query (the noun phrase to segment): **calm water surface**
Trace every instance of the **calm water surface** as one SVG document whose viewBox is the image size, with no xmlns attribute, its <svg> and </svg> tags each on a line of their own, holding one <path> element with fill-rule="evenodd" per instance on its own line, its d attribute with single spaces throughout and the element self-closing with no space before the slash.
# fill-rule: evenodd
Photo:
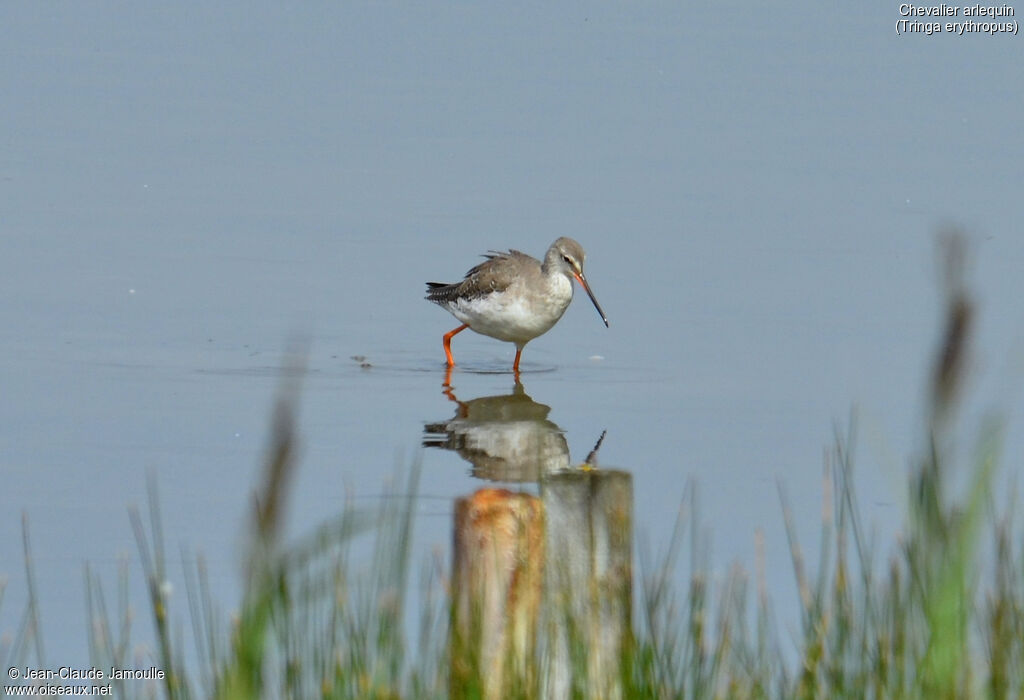
<svg viewBox="0 0 1024 700">
<path fill-rule="evenodd" d="M 823 451 L 855 405 L 860 415 L 857 480 L 864 513 L 884 537 L 900 527 L 906 457 L 919 447 L 925 361 L 939 329 L 933 234 L 942 222 L 960 222 L 970 231 L 980 318 L 972 371 L 979 399 L 969 405 L 968 420 L 993 403 L 1011 417 L 1006 455 L 1022 453 L 1019 416 L 1024 249 L 1019 116 L 1024 110 L 1019 38 L 896 36 L 896 9 L 796 1 L 770 7 L 674 3 L 488 7 L 465 5 L 320 4 L 295 8 L 241 4 L 167 6 L 7 3 L 0 11 L 4 140 L 0 144 L 0 470 L 0 571 L 9 577 L 0 614 L 0 635 L 16 629 L 26 597 L 20 539 L 22 513 L 29 519 L 48 664 L 83 664 L 87 653 L 82 569 L 88 561 L 113 593 L 119 557 L 136 558 L 126 507 L 145 503 L 147 473 L 158 485 L 178 614 L 188 619 L 178 552 L 208 559 L 214 593 L 227 610 L 237 603 L 245 520 L 288 339 L 306 338 L 309 348 L 300 416 L 302 459 L 290 509 L 289 532 L 297 536 L 354 501 L 372 504 L 384 492 L 387 475 L 422 459 L 415 542 L 418 561 L 449 548 L 453 499 L 483 485 L 458 451 L 421 448 L 425 427 L 450 422 L 457 408 L 445 394 L 441 336 L 457 322 L 422 298 L 426 280 L 455 281 L 489 249 L 517 248 L 538 257 L 561 234 L 578 239 L 588 251 L 587 275 L 612 325 L 606 329 L 581 294 L 558 325 L 524 351 L 523 390 L 565 439 L 555 457 L 579 464 L 606 430 L 599 463 L 632 473 L 638 538 L 664 550 L 687 482 L 696 482 L 718 573 L 736 559 L 753 568 L 755 532 L 765 532 L 769 585 L 787 620 L 796 600 L 775 484 L 786 485 L 800 534 L 813 552 L 820 523 Z M 465 332 L 455 339 L 455 394 L 463 402 L 513 393 L 512 346 Z M 131 577 L 141 646 L 151 638 L 138 568 Z"/>
</svg>

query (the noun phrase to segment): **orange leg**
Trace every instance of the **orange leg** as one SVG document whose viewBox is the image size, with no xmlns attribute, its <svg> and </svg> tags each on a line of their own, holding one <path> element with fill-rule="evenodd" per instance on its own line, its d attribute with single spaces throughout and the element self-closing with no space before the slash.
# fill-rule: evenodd
<svg viewBox="0 0 1024 700">
<path fill-rule="evenodd" d="M 522 349 L 517 347 L 517 351 L 514 362 L 513 369 L 515 375 L 518 376 L 519 372 L 519 367 Z"/>
<path fill-rule="evenodd" d="M 443 336 L 443 344 L 447 359 L 447 365 L 450 367 L 456 365 L 450 347 L 451 340 L 453 336 L 468 328 L 468 324 L 464 324 L 459 327 L 451 331 Z"/>
</svg>

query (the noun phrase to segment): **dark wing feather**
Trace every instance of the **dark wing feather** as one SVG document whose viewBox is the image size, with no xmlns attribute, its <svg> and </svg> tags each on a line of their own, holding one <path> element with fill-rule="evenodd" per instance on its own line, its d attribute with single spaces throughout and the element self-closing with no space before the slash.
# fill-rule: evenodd
<svg viewBox="0 0 1024 700">
<path fill-rule="evenodd" d="M 461 282 L 449 283 L 428 282 L 426 299 L 442 305 L 453 302 L 459 298 L 469 299 L 482 297 L 494 292 L 504 291 L 516 278 L 521 264 L 517 259 L 523 258 L 539 266 L 539 262 L 524 253 L 513 249 L 506 253 L 491 251 L 483 256 L 486 260 L 470 269 Z"/>
</svg>

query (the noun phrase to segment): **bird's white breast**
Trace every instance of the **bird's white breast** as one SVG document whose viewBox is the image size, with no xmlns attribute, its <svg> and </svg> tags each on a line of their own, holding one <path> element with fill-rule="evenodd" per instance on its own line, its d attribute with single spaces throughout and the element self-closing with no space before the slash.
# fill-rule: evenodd
<svg viewBox="0 0 1024 700">
<path fill-rule="evenodd" d="M 516 282 L 504 290 L 473 298 L 460 298 L 451 303 L 448 308 L 454 316 L 478 333 L 513 343 L 524 344 L 548 331 L 561 317 L 571 301 L 573 294 L 573 283 L 564 275 L 558 274 L 543 278 L 545 284 L 529 288 Z"/>
</svg>

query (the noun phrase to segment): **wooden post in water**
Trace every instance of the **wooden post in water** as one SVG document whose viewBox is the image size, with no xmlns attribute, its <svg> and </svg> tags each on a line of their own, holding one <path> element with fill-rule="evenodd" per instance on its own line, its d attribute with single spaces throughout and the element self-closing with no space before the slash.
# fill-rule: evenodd
<svg viewBox="0 0 1024 700">
<path fill-rule="evenodd" d="M 535 669 L 537 624 L 542 589 L 544 554 L 544 515 L 541 503 L 536 496 L 499 489 L 482 489 L 456 501 L 453 556 L 451 658 L 449 696 L 455 698 L 472 697 L 495 698 L 534 696 L 537 680 Z"/>
<path fill-rule="evenodd" d="M 541 680 L 544 698 L 582 697 L 604 699 L 622 699 L 623 655 L 631 641 L 632 547 L 632 477 L 628 472 L 613 470 L 573 470 L 545 476 L 541 481 L 541 497 L 545 507 L 547 545 L 543 617 L 545 634 L 544 667 Z"/>
</svg>

